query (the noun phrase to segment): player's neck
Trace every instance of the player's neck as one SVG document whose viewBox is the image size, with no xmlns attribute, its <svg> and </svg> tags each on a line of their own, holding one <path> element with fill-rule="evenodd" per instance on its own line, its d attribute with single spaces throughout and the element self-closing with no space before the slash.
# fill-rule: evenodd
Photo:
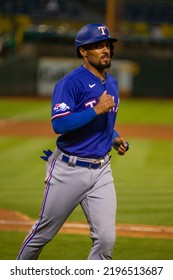
<svg viewBox="0 0 173 280">
<path fill-rule="evenodd" d="M 106 73 L 104 69 L 101 69 L 100 71 L 92 66 L 93 65 L 88 65 L 84 64 L 83 67 L 84 67 L 98 78 L 100 81 L 105 82 L 106 77 Z"/>
</svg>

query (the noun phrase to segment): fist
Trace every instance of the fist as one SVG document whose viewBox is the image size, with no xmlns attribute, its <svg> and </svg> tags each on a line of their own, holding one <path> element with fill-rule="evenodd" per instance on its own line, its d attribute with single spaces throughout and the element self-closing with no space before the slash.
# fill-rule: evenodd
<svg viewBox="0 0 173 280">
<path fill-rule="evenodd" d="M 115 107 L 115 105 L 113 97 L 111 95 L 107 94 L 107 90 L 106 92 L 105 90 L 99 99 L 98 103 L 94 108 L 95 111 L 97 115 L 102 114 L 109 112 L 109 110 Z"/>
<path fill-rule="evenodd" d="M 114 150 L 115 148 L 118 152 L 118 154 L 122 156 L 123 155 L 128 151 L 129 147 L 129 143 L 126 141 L 121 137 L 116 137 L 113 142 L 113 143 Z"/>
</svg>

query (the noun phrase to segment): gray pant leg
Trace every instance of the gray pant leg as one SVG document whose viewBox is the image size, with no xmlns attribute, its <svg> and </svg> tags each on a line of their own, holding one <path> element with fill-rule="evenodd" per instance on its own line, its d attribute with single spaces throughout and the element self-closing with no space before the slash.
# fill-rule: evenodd
<svg viewBox="0 0 173 280">
<path fill-rule="evenodd" d="M 71 167 L 64 163 L 59 160 L 51 158 L 48 164 L 47 168 L 46 185 L 45 191 L 40 217 L 27 236 L 22 246 L 17 259 L 24 259 L 26 260 L 37 259 L 45 244 L 49 242 L 55 235 L 59 230 L 64 223 L 67 218 L 76 206 L 78 204 L 79 204 L 84 197 L 86 192 L 91 188 L 91 178 L 89 169 L 83 168 Z"/>
<path fill-rule="evenodd" d="M 116 236 L 115 235 L 115 230 L 116 208 L 116 195 L 112 175 L 109 164 L 98 171 L 101 173 L 99 175 L 97 171 L 92 171 L 95 182 L 93 188 L 89 191 L 84 199 L 81 204 L 87 218 L 88 222 L 90 226 L 91 237 L 93 241 L 93 245 L 90 253 L 88 257 L 89 260 L 107 260 L 112 259 L 112 254 L 114 246 Z"/>
</svg>

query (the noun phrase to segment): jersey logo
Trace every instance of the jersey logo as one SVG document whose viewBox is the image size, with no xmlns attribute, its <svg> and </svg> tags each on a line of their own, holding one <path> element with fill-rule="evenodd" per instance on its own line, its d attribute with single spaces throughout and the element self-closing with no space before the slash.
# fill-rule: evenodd
<svg viewBox="0 0 173 280">
<path fill-rule="evenodd" d="M 85 104 L 85 107 L 88 107 L 93 108 L 96 103 L 96 100 L 93 100 L 89 101 L 83 104 Z"/>
<path fill-rule="evenodd" d="M 92 88 L 96 85 L 95 83 L 93 84 L 89 84 L 89 87 Z"/>
<path fill-rule="evenodd" d="M 54 111 L 58 112 L 61 111 L 65 111 L 71 108 L 68 106 L 63 102 L 64 103 L 59 103 L 55 105 L 54 110 Z"/>
</svg>

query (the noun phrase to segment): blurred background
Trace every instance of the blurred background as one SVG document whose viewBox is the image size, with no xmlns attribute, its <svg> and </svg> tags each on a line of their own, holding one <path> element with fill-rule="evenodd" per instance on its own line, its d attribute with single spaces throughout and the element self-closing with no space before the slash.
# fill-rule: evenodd
<svg viewBox="0 0 173 280">
<path fill-rule="evenodd" d="M 81 63 L 81 59 L 76 59 L 76 55 L 74 47 L 74 39 L 77 32 L 83 25 L 93 22 L 98 22 L 105 23 L 109 28 L 113 36 L 117 36 L 119 40 L 115 48 L 115 55 L 113 61 L 111 70 L 117 78 L 119 82 L 120 95 L 127 97 L 160 97 L 169 98 L 173 97 L 173 81 L 172 77 L 173 69 L 173 0 L 72 0 L 30 0 L 26 1 L 22 0 L 0 0 L 0 96 L 50 96 L 54 85 L 62 76 Z"/>
</svg>

